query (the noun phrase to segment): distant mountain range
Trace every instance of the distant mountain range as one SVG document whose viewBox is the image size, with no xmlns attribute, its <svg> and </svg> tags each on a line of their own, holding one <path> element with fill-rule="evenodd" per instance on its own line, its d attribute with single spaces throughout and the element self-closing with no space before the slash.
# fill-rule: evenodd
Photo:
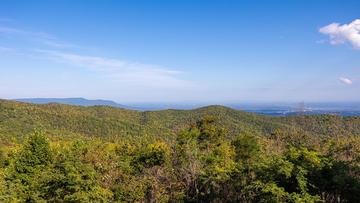
<svg viewBox="0 0 360 203">
<path fill-rule="evenodd" d="M 55 103 L 72 105 L 83 106 L 108 106 L 127 109 L 137 110 L 137 108 L 132 107 L 125 105 L 119 104 L 113 101 L 107 100 L 103 100 L 99 99 L 95 100 L 90 100 L 82 98 L 22 98 L 20 99 L 15 99 L 15 101 L 30 103 L 38 104 L 42 104 Z"/>
</svg>

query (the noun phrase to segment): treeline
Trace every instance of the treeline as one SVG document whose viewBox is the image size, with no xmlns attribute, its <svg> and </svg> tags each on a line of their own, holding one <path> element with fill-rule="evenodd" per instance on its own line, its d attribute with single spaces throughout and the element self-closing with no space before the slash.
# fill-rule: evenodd
<svg viewBox="0 0 360 203">
<path fill-rule="evenodd" d="M 255 135 L 250 131 L 244 131 L 235 136 L 229 136 L 229 130 L 216 125 L 215 117 L 207 116 L 179 132 L 174 139 L 150 139 L 146 136 L 131 140 L 127 139 L 118 139 L 112 142 L 96 138 L 79 138 L 72 140 L 55 140 L 40 131 L 36 131 L 27 136 L 22 144 L 2 147 L 0 153 L 0 202 L 360 202 L 360 168 L 359 161 L 360 139 L 356 136 L 334 136 L 330 138 L 319 137 L 308 139 L 307 135 L 299 133 L 290 134 L 278 130 L 268 137 Z"/>
</svg>

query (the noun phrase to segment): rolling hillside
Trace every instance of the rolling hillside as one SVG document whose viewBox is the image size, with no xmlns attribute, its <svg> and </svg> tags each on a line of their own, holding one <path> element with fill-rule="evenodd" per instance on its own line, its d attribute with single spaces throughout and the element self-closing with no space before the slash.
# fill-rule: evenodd
<svg viewBox="0 0 360 203">
<path fill-rule="evenodd" d="M 137 111 L 104 106 L 95 106 L 87 107 L 58 104 L 33 104 L 4 100 L 0 100 L 0 202 L 243 202 L 336 202 L 340 199 L 344 202 L 359 202 L 360 198 L 360 138 L 360 117 L 346 117 L 326 115 L 305 116 L 273 117 L 244 112 L 221 106 L 211 106 L 190 110 Z"/>
<path fill-rule="evenodd" d="M 297 132 L 313 136 L 352 135 L 358 135 L 360 131 L 360 117 L 346 117 L 327 115 L 276 117 L 266 116 L 249 113 L 244 112 L 221 106 L 210 106 L 192 110 L 137 111 L 115 108 L 107 106 L 99 106 L 85 107 L 60 104 L 33 104 L 4 100 L 0 100 L 0 135 L 4 138 L 3 141 L 21 137 L 31 132 L 36 128 L 45 129 L 50 135 L 65 136 L 92 136 L 106 138 L 113 138 L 120 137 L 135 138 L 138 136 L 147 136 L 164 138 L 169 139 L 178 132 L 198 120 L 207 115 L 212 115 L 218 118 L 217 125 L 225 128 L 229 131 L 228 135 L 233 136 L 243 132 L 248 132 L 259 135 L 270 136 L 279 131 L 292 133 Z"/>
</svg>

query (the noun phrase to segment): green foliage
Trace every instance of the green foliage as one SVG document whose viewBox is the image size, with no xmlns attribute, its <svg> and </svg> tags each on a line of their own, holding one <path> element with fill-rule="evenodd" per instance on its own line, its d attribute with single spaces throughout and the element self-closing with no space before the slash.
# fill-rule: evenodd
<svg viewBox="0 0 360 203">
<path fill-rule="evenodd" d="M 258 158 L 257 156 L 258 156 L 260 152 L 260 147 L 257 138 L 253 136 L 247 134 L 243 134 L 235 138 L 235 139 L 232 143 L 232 144 L 235 148 L 236 156 L 236 161 L 241 162 L 245 161 L 246 162 L 251 161 L 251 159 Z"/>
<path fill-rule="evenodd" d="M 150 168 L 156 166 L 160 166 L 164 164 L 168 158 L 169 154 L 169 150 L 165 142 L 156 142 L 152 144 L 148 144 L 144 149 L 140 149 L 138 153 L 134 159 L 132 163 L 135 167 L 140 168 L 144 167 L 146 168 Z"/>
<path fill-rule="evenodd" d="M 49 165 L 52 161 L 53 157 L 50 149 L 49 142 L 47 138 L 43 133 L 39 131 L 35 131 L 35 132 L 26 138 L 24 145 L 23 143 L 22 148 L 17 156 L 17 158 L 15 161 L 14 166 L 17 173 L 22 174 L 33 173 L 37 169 Z"/>
<path fill-rule="evenodd" d="M 8 201 L 40 202 L 45 201 L 42 197 L 41 188 L 42 183 L 41 178 L 52 162 L 53 158 L 49 143 L 46 137 L 41 131 L 36 131 L 27 137 L 19 152 L 17 152 L 15 157 L 11 164 L 7 169 L 5 177 L 6 184 L 5 193 L 10 194 L 14 193 L 15 195 L 8 196 Z"/>
<path fill-rule="evenodd" d="M 22 103 L 12 101 L 0 100 L 0 145 L 9 145 L 23 140 L 23 136 L 31 132 L 35 128 L 43 128 L 52 139 L 72 139 L 80 137 L 100 137 L 107 140 L 113 141 L 123 139 L 136 140 L 145 136 L 153 141 L 160 140 L 173 141 L 180 130 L 188 127 L 190 123 L 195 123 L 205 117 L 215 117 L 218 119 L 213 121 L 214 125 L 219 128 L 227 129 L 226 138 L 233 138 L 240 134 L 262 135 L 268 137 L 274 135 L 286 140 L 287 143 L 308 142 L 312 143 L 316 137 L 347 136 L 352 135 L 356 136 L 360 130 L 360 121 L 359 117 L 345 117 L 324 115 L 316 116 L 304 116 L 278 117 L 262 116 L 235 110 L 221 106 L 211 106 L 188 111 L 178 110 L 150 111 L 142 112 L 115 108 L 103 106 L 85 107 L 56 104 L 41 105 Z"/>
<path fill-rule="evenodd" d="M 311 174 L 316 172 L 321 166 L 321 159 L 316 152 L 310 151 L 304 148 L 297 148 L 291 147 L 285 152 L 284 156 L 279 156 L 271 158 L 269 164 L 262 168 L 259 174 L 259 178 L 264 182 L 266 182 L 269 184 L 265 184 L 261 191 L 266 194 L 270 194 L 275 195 L 271 192 L 274 190 L 268 190 L 269 186 L 272 186 L 269 188 L 281 189 L 282 193 L 281 197 L 290 202 L 316 202 L 320 201 L 319 195 L 311 195 L 310 190 L 315 186 L 308 182 Z"/>
<path fill-rule="evenodd" d="M 48 172 L 44 178 L 45 182 L 43 185 L 43 189 L 45 193 L 45 198 L 50 202 L 59 202 L 63 201 L 68 202 L 108 202 L 112 196 L 111 192 L 105 188 L 101 187 L 97 178 L 97 174 L 93 165 L 87 163 L 86 156 L 88 152 L 87 146 L 81 142 L 76 142 L 68 149 L 64 149 L 60 155 L 59 153 L 53 167 Z"/>
<path fill-rule="evenodd" d="M 250 114 L 219 106 L 214 106 L 188 111 L 178 111 L 174 110 L 141 112 L 124 110 L 107 107 L 78 107 L 54 104 L 44 105 L 33 105 L 0 100 L 0 135 L 2 139 L 0 143 L 0 202 L 295 202 L 360 202 L 360 139 L 357 135 L 360 131 L 360 120 L 356 117 L 320 116 L 308 116 L 275 118 Z M 39 126 L 45 130 L 32 132 L 24 138 L 24 134 Z"/>
<path fill-rule="evenodd" d="M 214 124 L 214 117 L 206 117 L 199 121 L 188 130 L 181 133 L 178 138 L 175 152 L 176 156 L 174 161 L 180 178 L 186 186 L 187 201 L 211 201 L 220 200 L 221 196 L 224 192 L 222 186 L 231 176 L 232 171 L 235 169 L 235 163 L 234 159 L 235 153 L 234 148 L 229 141 L 224 141 L 224 129 L 218 129 Z"/>
</svg>

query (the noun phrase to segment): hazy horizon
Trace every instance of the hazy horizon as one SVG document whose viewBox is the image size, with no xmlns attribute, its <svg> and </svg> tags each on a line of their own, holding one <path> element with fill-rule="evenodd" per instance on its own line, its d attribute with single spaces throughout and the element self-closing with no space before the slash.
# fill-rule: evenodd
<svg viewBox="0 0 360 203">
<path fill-rule="evenodd" d="M 275 116 L 287 116 L 303 114 L 311 115 L 328 114 L 333 114 L 345 116 L 360 116 L 360 102 L 282 102 L 222 102 L 218 103 L 202 102 L 180 102 L 174 103 L 168 102 L 146 103 L 148 102 L 134 103 L 121 103 L 110 100 L 90 100 L 83 98 L 23 98 L 21 99 L 16 99 L 15 101 L 28 103 L 41 104 L 57 103 L 61 104 L 81 106 L 107 106 L 124 109 L 142 111 L 152 111 L 172 109 L 181 110 L 189 110 L 212 106 L 223 106 L 238 110 L 259 114 Z"/>
<path fill-rule="evenodd" d="M 70 100 L 77 99 L 91 101 L 107 101 L 114 102 L 118 104 L 129 105 L 129 104 L 150 105 L 256 105 L 269 105 L 273 106 L 280 105 L 297 105 L 302 103 L 307 104 L 360 104 L 360 101 L 217 101 L 219 102 L 213 101 L 181 101 L 171 102 L 167 101 L 147 102 L 123 102 L 109 99 L 99 98 L 72 97 L 62 97 L 57 98 L 51 97 L 29 97 L 27 98 L 3 98 L 1 99 L 14 100 L 45 100 L 43 101 L 50 100 Z"/>
<path fill-rule="evenodd" d="M 115 102 L 119 104 L 161 104 L 195 104 L 202 105 L 200 104 L 208 105 L 212 105 L 235 104 L 271 104 L 275 105 L 280 104 L 298 104 L 303 102 L 312 104 L 317 103 L 335 103 L 333 104 L 340 103 L 360 103 L 360 100 L 353 100 L 355 101 L 347 100 L 312 100 L 314 101 L 309 100 L 305 101 L 306 100 L 290 100 L 286 101 L 276 100 L 239 100 L 217 101 L 215 100 L 211 101 L 187 100 L 169 101 L 163 100 L 165 101 L 128 101 L 122 102 L 122 101 L 104 98 L 92 98 L 84 97 L 78 96 L 80 97 L 28 97 L 20 98 L 22 97 L 16 98 L 0 98 L 1 99 L 11 100 L 30 99 L 82 99 L 94 101 L 96 100 L 111 101 Z"/>
</svg>

